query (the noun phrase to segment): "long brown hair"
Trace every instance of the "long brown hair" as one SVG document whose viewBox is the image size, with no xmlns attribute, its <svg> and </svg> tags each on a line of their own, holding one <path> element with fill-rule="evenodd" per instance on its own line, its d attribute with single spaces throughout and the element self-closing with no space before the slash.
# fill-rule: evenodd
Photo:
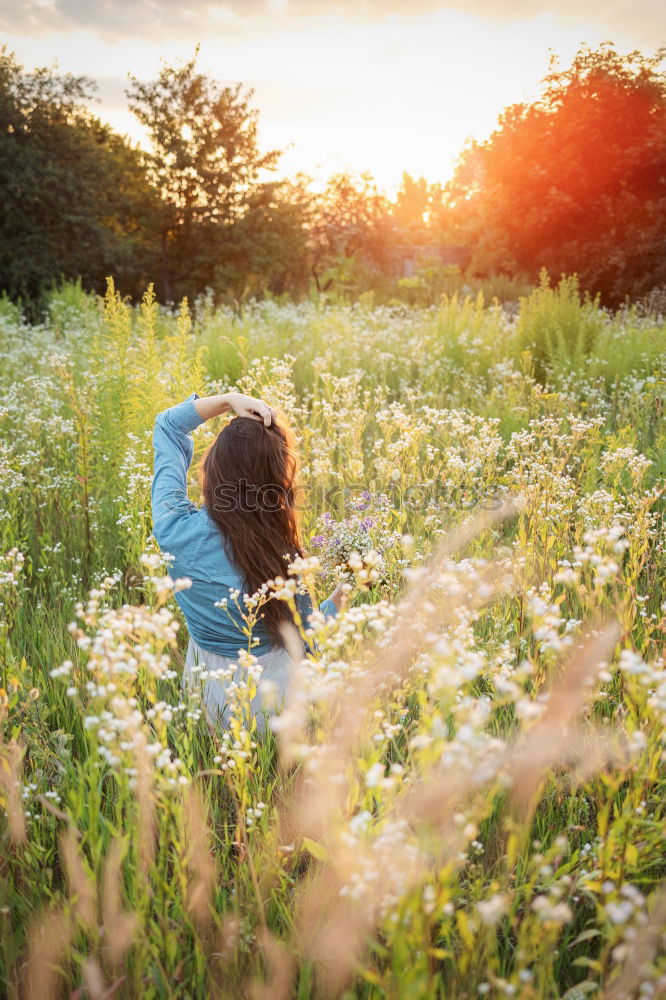
<svg viewBox="0 0 666 1000">
<path fill-rule="evenodd" d="M 268 428 L 261 421 L 246 417 L 235 417 L 223 429 L 205 454 L 201 468 L 203 500 L 209 514 L 220 529 L 229 555 L 245 580 L 248 594 L 254 594 L 265 582 L 278 576 L 286 577 L 287 557 L 303 556 L 295 499 L 298 460 L 292 434 L 284 421 L 273 421 Z M 281 645 L 279 625 L 292 617 L 284 601 L 272 599 L 262 608 L 263 620 L 273 644 Z"/>
</svg>

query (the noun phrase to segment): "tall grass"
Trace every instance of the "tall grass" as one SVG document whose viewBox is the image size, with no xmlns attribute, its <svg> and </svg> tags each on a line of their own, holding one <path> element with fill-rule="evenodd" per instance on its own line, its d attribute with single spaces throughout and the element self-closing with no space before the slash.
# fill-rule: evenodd
<svg viewBox="0 0 666 1000">
<path fill-rule="evenodd" d="M 566 280 L 525 296 L 515 317 L 479 298 L 445 298 L 436 306 L 250 303 L 240 315 L 204 300 L 173 314 L 157 307 L 150 288 L 137 309 L 122 301 L 111 284 L 102 302 L 67 287 L 54 295 L 47 321 L 29 327 L 12 308 L 0 308 L 0 493 L 0 742 L 2 979 L 8 997 L 391 997 L 655 997 L 664 993 L 664 773 L 666 720 L 664 490 L 664 324 L 631 311 L 607 315 Z M 151 428 L 156 412 L 190 393 L 236 386 L 276 402 L 294 426 L 303 455 L 303 523 L 313 557 L 292 568 L 322 595 L 339 579 L 347 582 L 347 604 L 336 621 L 312 620 L 316 653 L 303 660 L 289 632 L 296 680 L 285 710 L 260 739 L 248 711 L 262 676 L 249 655 L 227 733 L 208 729 L 198 687 L 186 693 L 180 683 L 186 634 L 150 523 Z M 197 457 L 218 428 L 205 426 L 194 434 Z M 272 598 L 294 601 L 289 583 Z"/>
</svg>

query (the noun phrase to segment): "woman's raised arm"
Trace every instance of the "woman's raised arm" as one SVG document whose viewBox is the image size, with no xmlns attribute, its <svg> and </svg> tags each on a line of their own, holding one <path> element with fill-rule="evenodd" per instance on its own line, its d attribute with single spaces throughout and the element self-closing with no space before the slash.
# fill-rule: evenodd
<svg viewBox="0 0 666 1000">
<path fill-rule="evenodd" d="M 187 541 L 186 524 L 190 515 L 199 509 L 190 501 L 187 491 L 187 476 L 193 453 L 192 431 L 204 421 L 233 409 L 239 415 L 262 421 L 268 427 L 276 416 L 275 411 L 261 400 L 239 393 L 231 392 L 202 398 L 193 393 L 187 400 L 160 413 L 156 418 L 153 435 L 154 455 L 154 473 L 151 492 L 154 534 L 160 546 L 171 551 Z"/>
<path fill-rule="evenodd" d="M 203 420 L 207 420 L 233 409 L 237 415 L 262 421 L 266 426 L 270 426 L 277 416 L 276 411 L 263 401 L 237 392 L 231 392 L 202 398 L 198 398 L 194 401 L 194 405 L 199 415 Z"/>
</svg>

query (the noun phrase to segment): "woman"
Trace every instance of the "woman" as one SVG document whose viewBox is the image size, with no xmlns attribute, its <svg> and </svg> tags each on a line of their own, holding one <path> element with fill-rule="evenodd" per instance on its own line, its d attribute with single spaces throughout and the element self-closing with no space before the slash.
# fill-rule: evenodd
<svg viewBox="0 0 666 1000">
<path fill-rule="evenodd" d="M 193 585 L 175 594 L 190 631 L 183 683 L 190 686 L 199 670 L 224 671 L 226 678 L 208 680 L 203 688 L 204 708 L 209 719 L 228 726 L 229 707 L 226 695 L 231 680 L 243 680 L 243 669 L 238 663 L 239 651 L 250 645 L 245 622 L 230 593 L 238 590 L 241 596 L 255 594 L 267 580 L 286 575 L 287 561 L 303 553 L 293 495 L 298 462 L 288 430 L 279 423 L 275 410 L 261 400 L 235 392 L 200 398 L 195 392 L 187 400 L 158 414 L 154 428 L 154 476 L 152 486 L 153 531 L 161 549 L 174 557 L 169 570 L 171 578 L 189 577 Z M 287 603 L 272 598 L 261 609 L 262 619 L 252 628 L 252 651 L 262 667 L 262 685 L 273 692 L 272 710 L 279 708 L 288 690 L 290 659 L 280 640 L 280 626 L 291 617 Z M 222 430 L 205 455 L 202 467 L 202 507 L 188 500 L 187 477 L 193 453 L 192 431 L 200 424 L 230 410 L 238 414 Z M 263 729 L 265 710 L 261 686 L 251 705 L 260 733 Z M 341 602 L 340 588 L 319 606 L 322 613 L 335 616 Z M 304 622 L 312 610 L 308 597 L 297 596 L 298 609 Z"/>
</svg>

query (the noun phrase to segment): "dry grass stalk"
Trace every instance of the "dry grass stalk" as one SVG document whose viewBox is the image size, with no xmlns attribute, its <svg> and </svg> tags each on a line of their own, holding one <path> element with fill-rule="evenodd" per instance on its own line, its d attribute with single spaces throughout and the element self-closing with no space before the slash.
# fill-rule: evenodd
<svg viewBox="0 0 666 1000">
<path fill-rule="evenodd" d="M 395 808 L 417 827 L 424 825 L 435 827 L 440 835 L 445 830 L 452 829 L 446 823 L 450 813 L 468 804 L 482 785 L 472 785 L 468 776 L 456 777 L 446 775 L 414 787 L 396 802 Z M 626 752 L 613 735 L 600 728 L 591 727 L 578 733 L 572 734 L 565 749 L 557 742 L 549 743 L 550 756 L 546 756 L 545 747 L 540 747 L 540 760 L 537 768 L 540 776 L 558 764 L 566 763 L 571 769 L 570 775 L 583 782 L 609 765 L 626 765 Z M 496 774 L 504 773 L 513 776 L 513 768 L 517 765 L 510 747 L 506 753 L 497 757 Z M 524 762 L 522 748 L 518 764 L 521 768 Z"/>
<path fill-rule="evenodd" d="M 268 977 L 268 982 L 264 983 L 255 980 L 251 986 L 251 994 L 252 1000 L 289 1000 L 293 995 L 293 987 L 296 968 L 294 957 L 288 952 L 286 947 L 275 938 L 267 929 L 263 928 L 259 931 L 258 939 L 267 969 Z"/>
<path fill-rule="evenodd" d="M 82 971 L 82 981 L 90 1000 L 106 1000 L 108 994 L 101 968 L 95 958 L 89 956 L 85 962 Z"/>
<path fill-rule="evenodd" d="M 408 829 L 424 832 L 428 826 L 434 835 L 417 855 L 404 853 L 396 870 L 394 845 L 381 846 L 373 839 L 361 847 L 357 845 L 352 849 L 338 843 L 331 847 L 330 864 L 320 867 L 301 892 L 298 902 L 298 948 L 317 963 L 318 980 L 325 995 L 336 996 L 349 980 L 361 955 L 364 937 L 373 929 L 383 896 L 401 895 L 422 883 L 436 864 L 457 865 L 459 853 L 465 849 L 469 839 L 454 819 L 454 815 L 485 790 L 470 786 L 469 776 L 447 776 L 410 789 L 397 799 L 393 811 L 394 820 L 407 820 Z M 367 865 L 383 873 L 372 889 L 364 893 L 361 904 L 349 903 L 339 892 L 352 871 L 362 869 Z"/>
<path fill-rule="evenodd" d="M 565 763 L 574 769 L 571 776 L 580 782 L 610 764 L 626 764 L 626 757 L 615 730 L 606 731 L 592 725 L 574 732 L 569 726 L 584 706 L 592 681 L 612 652 L 620 632 L 618 622 L 611 622 L 597 635 L 586 640 L 575 652 L 563 671 L 558 687 L 551 690 L 551 696 L 544 714 L 518 742 L 496 760 L 495 773 L 503 771 L 511 777 L 514 796 L 523 809 L 532 800 L 546 771 L 558 763 Z M 414 823 L 439 824 L 471 794 L 469 778 L 446 775 L 410 789 L 395 807 Z M 566 744 L 561 740 L 564 733 L 568 733 Z"/>
<path fill-rule="evenodd" d="M 602 728 L 592 726 L 588 728 L 582 736 L 583 743 L 582 750 L 577 760 L 571 760 L 569 774 L 572 786 L 576 788 L 609 767 L 618 767 L 624 769 L 628 763 L 628 756 L 626 742 L 626 736 L 622 730 L 613 726 L 607 725 Z"/>
<path fill-rule="evenodd" d="M 185 820 L 186 841 L 188 846 L 188 866 L 189 878 L 187 892 L 187 906 L 195 921 L 200 926 L 207 924 L 211 918 L 211 902 L 218 880 L 218 874 L 211 847 L 209 826 L 206 807 L 199 790 L 190 785 L 184 789 L 183 800 Z"/>
<path fill-rule="evenodd" d="M 0 786 L 5 795 L 10 839 L 16 844 L 22 844 L 26 842 L 26 828 L 24 810 L 21 798 L 20 787 L 21 764 L 25 749 L 20 743 L 12 742 L 0 745 Z"/>
<path fill-rule="evenodd" d="M 121 869 L 123 848 L 119 839 L 114 839 L 111 843 L 104 866 L 102 888 L 102 912 L 104 939 L 104 958 L 113 969 L 117 968 L 131 945 L 139 923 L 137 915 L 123 911 L 121 899 L 122 874 Z"/>
<path fill-rule="evenodd" d="M 71 927 L 61 910 L 53 910 L 45 915 L 39 916 L 32 924 L 28 935 L 27 972 L 25 1000 L 56 1000 L 59 994 L 59 983 L 60 975 L 58 963 L 68 947 L 71 934 Z"/>
<path fill-rule="evenodd" d="M 556 760 L 567 756 L 568 748 L 563 742 L 572 738 L 568 728 L 569 724 L 583 707 L 586 697 L 599 672 L 606 664 L 613 651 L 621 632 L 619 623 L 613 621 L 596 630 L 577 650 L 561 677 L 550 685 L 546 710 L 541 717 L 522 738 L 512 751 L 513 795 L 520 808 L 527 810 L 534 797 L 546 769 Z"/>
<path fill-rule="evenodd" d="M 44 794 L 35 794 L 35 800 L 47 811 L 63 822 L 69 823 L 70 819 L 69 815 L 62 810 L 57 808 Z M 81 833 L 77 830 L 73 831 L 78 840 L 81 840 Z"/>
<path fill-rule="evenodd" d="M 620 974 L 603 993 L 602 1000 L 626 1000 L 634 995 L 642 980 L 646 977 L 645 968 L 654 958 L 663 942 L 666 935 L 666 888 L 662 888 L 656 896 L 655 904 L 648 923 L 631 942 L 630 954 Z M 662 989 L 658 992 L 647 994 L 655 998 L 665 996 L 662 977 Z"/>
<path fill-rule="evenodd" d="M 70 899 L 73 903 L 73 909 L 79 921 L 86 927 L 92 927 L 96 922 L 96 889 L 93 881 L 85 869 L 79 852 L 76 834 L 73 829 L 69 828 L 60 837 L 60 848 L 68 883 Z"/>
<path fill-rule="evenodd" d="M 239 919 L 236 915 L 227 914 L 222 919 L 219 932 L 218 941 L 218 950 L 217 954 L 222 962 L 229 962 L 236 955 L 239 945 L 241 928 Z"/>
<path fill-rule="evenodd" d="M 298 951 L 316 963 L 318 988 L 324 996 L 337 996 L 347 983 L 361 957 L 365 936 L 371 931 L 375 921 L 377 899 L 371 893 L 365 894 L 361 903 L 351 902 L 343 898 L 340 891 L 353 867 L 368 860 L 379 868 L 383 867 L 381 853 L 373 842 L 362 849 L 357 848 L 352 856 L 340 845 L 336 845 L 329 864 L 321 865 L 301 890 L 297 899 L 296 943 Z M 416 884 L 425 876 L 424 858 L 404 860 L 402 871 L 405 883 Z M 392 887 L 383 879 L 376 895 Z"/>
<path fill-rule="evenodd" d="M 147 873 L 153 863 L 155 851 L 156 828 L 153 782 L 153 765 L 143 745 L 135 749 L 136 781 L 136 791 L 138 810 L 138 829 L 139 855 L 142 871 Z"/>
</svg>

